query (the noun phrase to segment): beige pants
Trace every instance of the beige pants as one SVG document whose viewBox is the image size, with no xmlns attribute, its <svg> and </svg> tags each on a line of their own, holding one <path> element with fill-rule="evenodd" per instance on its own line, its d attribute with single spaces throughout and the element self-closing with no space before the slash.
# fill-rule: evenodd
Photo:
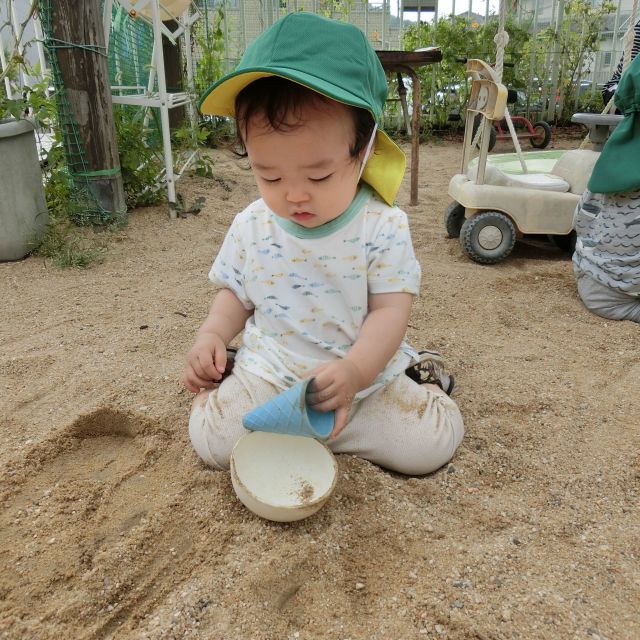
<svg viewBox="0 0 640 640">
<path fill-rule="evenodd" d="M 450 460 L 463 438 L 464 430 L 462 417 L 455 403 L 443 392 L 416 383 L 403 374 L 391 383 L 352 406 L 348 424 L 337 438 L 325 442 L 333 452 L 356 455 L 388 469 L 410 475 L 420 475 L 432 472 Z M 217 469 L 228 469 L 231 451 L 237 440 L 247 432 L 242 425 L 242 416 L 256 406 L 266 402 L 280 391 L 273 385 L 254 375 L 236 367 L 232 375 L 225 379 L 219 387 L 210 393 L 204 405 L 193 408 L 189 423 L 190 438 L 195 450 L 205 463 Z"/>
</svg>

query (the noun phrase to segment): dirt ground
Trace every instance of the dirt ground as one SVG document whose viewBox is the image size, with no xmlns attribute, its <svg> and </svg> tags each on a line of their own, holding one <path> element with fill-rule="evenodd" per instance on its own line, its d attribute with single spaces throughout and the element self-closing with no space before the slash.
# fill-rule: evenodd
<svg viewBox="0 0 640 640">
<path fill-rule="evenodd" d="M 423 268 L 422 296 L 416 301 L 408 335 L 413 344 L 442 350 L 459 383 L 456 397 L 466 421 L 467 435 L 450 465 L 427 477 L 410 478 L 390 473 L 358 458 L 339 456 L 339 484 L 327 505 L 316 516 L 287 526 L 258 519 L 236 499 L 227 473 L 210 471 L 198 460 L 187 438 L 189 395 L 180 385 L 183 359 L 213 295 L 205 274 L 233 216 L 257 194 L 248 170 L 226 154 L 216 153 L 215 181 L 186 177 L 178 184 L 188 203 L 203 195 L 207 201 L 200 215 L 172 221 L 163 206 L 133 211 L 127 228 L 113 241 L 103 262 L 85 270 L 60 270 L 38 257 L 0 265 L 0 449 L 2 510 L 0 516 L 0 637 L 14 639 L 187 638 L 267 640 L 452 639 L 634 639 L 640 637 L 639 498 L 640 332 L 636 323 L 604 321 L 586 311 L 577 297 L 570 259 L 547 244 L 519 243 L 506 261 L 486 268 L 469 260 L 442 229 L 448 179 L 457 171 L 462 145 L 457 141 L 422 145 L 419 206 L 409 207 L 408 174 L 398 200 L 410 215 L 414 243 Z"/>
</svg>

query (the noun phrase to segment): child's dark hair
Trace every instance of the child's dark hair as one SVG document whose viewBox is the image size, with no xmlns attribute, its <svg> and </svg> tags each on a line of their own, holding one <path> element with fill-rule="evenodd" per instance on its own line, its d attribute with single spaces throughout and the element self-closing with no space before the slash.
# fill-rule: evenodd
<svg viewBox="0 0 640 640">
<path fill-rule="evenodd" d="M 242 155 L 246 157 L 245 139 L 249 123 L 254 116 L 261 115 L 275 131 L 291 130 L 297 126 L 288 120 L 291 115 L 296 116 L 304 106 L 330 104 L 332 100 L 304 86 L 277 76 L 269 76 L 255 81 L 246 86 L 236 97 L 235 108 L 237 125 L 236 140 Z M 353 116 L 355 139 L 350 146 L 350 156 L 354 159 L 358 157 L 368 144 L 375 122 L 370 112 L 364 109 L 346 105 Z"/>
</svg>

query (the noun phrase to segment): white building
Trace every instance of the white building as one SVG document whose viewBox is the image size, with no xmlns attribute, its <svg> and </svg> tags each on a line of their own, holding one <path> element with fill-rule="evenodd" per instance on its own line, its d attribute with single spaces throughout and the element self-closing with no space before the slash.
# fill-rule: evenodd
<svg viewBox="0 0 640 640">
<path fill-rule="evenodd" d="M 623 48 L 623 38 L 632 21 L 633 0 L 618 0 L 616 11 L 608 16 L 601 29 L 600 50 L 596 53 L 595 58 L 590 66 L 590 73 L 587 78 L 599 84 L 607 81 L 613 73 L 622 54 Z M 533 18 L 538 31 L 555 25 L 557 20 L 559 4 L 558 0 L 520 0 L 518 7 L 518 14 L 522 22 L 529 18 Z M 600 4 L 600 0 L 590 0 L 595 7 Z"/>
<path fill-rule="evenodd" d="M 305 10 L 324 15 L 330 14 L 335 18 L 343 19 L 359 27 L 366 35 L 374 48 L 387 50 L 402 49 L 402 20 L 392 13 L 391 9 L 398 13 L 401 0 L 354 0 L 344 3 L 344 11 L 339 7 L 335 8 L 331 0 L 202 0 L 200 4 L 209 15 L 219 7 L 223 8 L 226 18 L 224 26 L 226 66 L 229 70 L 236 65 L 246 47 L 262 32 L 281 17 L 291 12 Z"/>
</svg>

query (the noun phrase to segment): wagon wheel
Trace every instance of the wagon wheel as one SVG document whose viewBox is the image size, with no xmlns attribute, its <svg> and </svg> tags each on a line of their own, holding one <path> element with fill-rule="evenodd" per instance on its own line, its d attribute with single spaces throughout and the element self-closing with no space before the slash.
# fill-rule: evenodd
<svg viewBox="0 0 640 640">
<path fill-rule="evenodd" d="M 552 131 L 551 133 L 551 128 L 547 122 L 540 121 L 533 124 L 534 134 L 530 139 L 531 147 L 543 149 L 547 147 L 551 139 Z"/>
<path fill-rule="evenodd" d="M 484 264 L 494 264 L 506 258 L 511 252 L 515 244 L 516 236 L 515 226 L 508 216 L 498 212 L 490 211 L 472 216 L 464 221 L 460 233 L 460 243 L 463 249 L 474 261 Z"/>
<path fill-rule="evenodd" d="M 444 223 L 447 233 L 447 237 L 451 238 L 455 238 L 459 237 L 461 228 L 465 220 L 465 207 L 453 200 L 447 207 L 444 213 L 443 218 Z"/>
</svg>

